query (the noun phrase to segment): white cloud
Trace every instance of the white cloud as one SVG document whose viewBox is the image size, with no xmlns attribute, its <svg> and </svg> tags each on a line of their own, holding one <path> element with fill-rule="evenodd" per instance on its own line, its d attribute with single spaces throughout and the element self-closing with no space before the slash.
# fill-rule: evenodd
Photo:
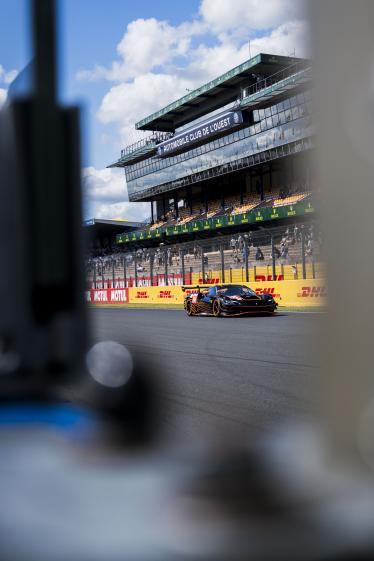
<svg viewBox="0 0 374 561">
<path fill-rule="evenodd" d="M 0 82 L 2 82 L 6 84 L 9 84 L 14 80 L 18 73 L 18 71 L 14 69 L 9 71 L 6 71 L 2 65 L 0 63 Z"/>
<path fill-rule="evenodd" d="M 136 77 L 132 82 L 124 82 L 118 85 L 113 86 L 103 98 L 98 114 L 99 120 L 104 123 L 108 123 L 116 121 L 121 123 L 122 126 L 131 123 L 132 125 L 135 121 L 172 101 L 177 97 L 187 94 L 186 89 L 192 86 L 191 80 L 187 80 L 174 74 L 157 74 L 149 73 Z"/>
<path fill-rule="evenodd" d="M 232 32 L 239 29 L 244 30 L 248 33 L 252 33 L 259 30 L 268 30 L 276 27 L 287 21 L 300 17 L 303 11 L 303 2 L 298 0 L 202 0 L 200 7 L 200 13 L 202 18 L 209 26 L 213 32 L 217 33 L 228 31 Z"/>
<path fill-rule="evenodd" d="M 120 218 L 129 220 L 142 221 L 150 215 L 150 203 L 132 203 L 128 202 L 128 198 L 125 177 L 123 170 L 113 169 L 97 169 L 91 166 L 83 169 L 82 171 L 84 206 L 84 213 L 86 218 L 100 218 L 111 219 Z"/>
<path fill-rule="evenodd" d="M 185 23 L 175 28 L 165 21 L 160 21 L 154 18 L 148 19 L 138 19 L 128 24 L 125 32 L 117 47 L 119 59 L 113 62 L 109 68 L 97 65 L 91 70 L 82 70 L 78 72 L 77 78 L 86 80 L 107 79 L 111 81 L 125 81 L 147 73 L 155 68 L 160 67 L 178 57 L 187 55 L 190 45 L 191 37 L 202 31 L 202 25 L 196 22 Z"/>
<path fill-rule="evenodd" d="M 6 89 L 0 88 L 0 109 L 5 102 L 7 97 L 7 91 L 5 90 Z"/>
<path fill-rule="evenodd" d="M 11 83 L 14 80 L 18 73 L 18 71 L 14 69 L 9 71 L 6 71 L 4 67 L 0 63 L 0 83 L 7 85 Z M 0 86 L 0 108 L 3 106 L 7 98 L 7 89 L 5 88 L 1 88 Z"/>
<path fill-rule="evenodd" d="M 253 56 L 261 52 L 288 56 L 293 55 L 300 57 L 308 56 L 309 50 L 309 30 L 307 22 L 303 20 L 297 20 L 286 22 L 270 32 L 268 35 L 251 40 L 251 54 Z"/>
<path fill-rule="evenodd" d="M 120 203 L 115 203 L 110 205 L 102 204 L 96 205 L 94 218 L 105 219 L 119 219 L 137 222 L 142 222 L 150 217 L 151 212 L 149 203 L 137 203 L 124 202 Z"/>
</svg>

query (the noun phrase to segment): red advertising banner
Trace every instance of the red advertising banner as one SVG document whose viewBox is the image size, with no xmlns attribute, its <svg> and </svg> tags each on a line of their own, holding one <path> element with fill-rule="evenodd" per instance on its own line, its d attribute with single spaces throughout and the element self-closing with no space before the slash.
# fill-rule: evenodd
<svg viewBox="0 0 374 561">
<path fill-rule="evenodd" d="M 110 289 L 106 288 L 107 289 L 92 289 L 86 291 L 86 302 L 92 304 L 125 304 L 129 302 L 128 292 L 127 288 Z"/>
</svg>

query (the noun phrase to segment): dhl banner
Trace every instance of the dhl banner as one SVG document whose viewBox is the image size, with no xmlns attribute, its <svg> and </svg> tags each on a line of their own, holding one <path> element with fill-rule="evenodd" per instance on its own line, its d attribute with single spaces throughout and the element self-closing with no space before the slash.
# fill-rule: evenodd
<svg viewBox="0 0 374 561">
<path fill-rule="evenodd" d="M 309 280 L 273 281 L 252 282 L 248 285 L 259 294 L 272 294 L 280 306 L 301 307 L 309 307 L 324 306 L 327 302 L 327 294 L 326 281 L 319 279 L 307 279 Z M 145 304 L 173 305 L 177 304 L 182 305 L 185 293 L 182 292 L 181 286 L 156 286 L 152 287 L 143 287 L 122 289 L 86 290 L 86 299 L 88 303 L 96 305 Z"/>
</svg>

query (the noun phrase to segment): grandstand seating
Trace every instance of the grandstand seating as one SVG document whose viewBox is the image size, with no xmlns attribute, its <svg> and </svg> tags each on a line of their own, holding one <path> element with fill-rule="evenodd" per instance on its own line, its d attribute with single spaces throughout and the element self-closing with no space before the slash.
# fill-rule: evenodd
<svg viewBox="0 0 374 561">
<path fill-rule="evenodd" d="M 204 218 L 211 218 L 225 214 L 239 214 L 247 212 L 257 207 L 261 208 L 274 206 L 277 207 L 285 205 L 294 204 L 310 196 L 310 191 L 295 191 L 295 187 L 292 193 L 285 196 L 281 196 L 282 190 L 284 193 L 285 188 L 276 187 L 270 191 L 266 192 L 263 200 L 261 200 L 260 195 L 252 193 L 246 194 L 243 198 L 243 204 L 240 204 L 240 195 L 230 195 L 225 198 L 225 206 L 223 210 L 221 206 L 221 199 L 215 199 L 208 202 L 208 212 L 205 214 L 205 204 L 200 200 L 194 200 L 192 204 L 192 214 L 189 208 L 179 208 L 179 218 L 175 219 L 174 212 L 170 211 L 166 214 L 166 220 L 159 220 L 148 228 L 153 229 L 174 224 L 185 224 L 193 220 Z"/>
<path fill-rule="evenodd" d="M 287 205 L 294 204 L 303 200 L 312 194 L 310 192 L 306 192 L 304 193 L 299 193 L 293 194 L 283 198 L 275 198 L 273 201 L 273 205 L 274 207 Z"/>
</svg>

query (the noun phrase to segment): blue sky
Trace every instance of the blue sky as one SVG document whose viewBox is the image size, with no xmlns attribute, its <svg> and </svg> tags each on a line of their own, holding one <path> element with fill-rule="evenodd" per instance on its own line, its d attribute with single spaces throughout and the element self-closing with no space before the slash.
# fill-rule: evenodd
<svg viewBox="0 0 374 561">
<path fill-rule="evenodd" d="M 128 203 L 124 175 L 121 171 L 105 169 L 107 165 L 118 158 L 122 147 L 141 138 L 143 134 L 134 130 L 135 122 L 184 94 L 187 89 L 192 89 L 213 78 L 248 58 L 248 39 L 250 39 L 252 56 L 261 51 L 289 54 L 295 49 L 298 56 L 305 54 L 305 38 L 307 31 L 299 0 L 191 0 L 187 2 L 138 0 L 59 0 L 59 12 L 60 98 L 65 103 L 78 103 L 83 107 L 82 118 L 84 208 L 86 217 L 142 219 L 149 214 L 148 205 Z M 28 2 L 24 0 L 0 0 L 0 104 L 5 101 L 7 89 L 12 78 L 28 62 L 30 55 L 30 40 L 28 26 Z"/>
</svg>

